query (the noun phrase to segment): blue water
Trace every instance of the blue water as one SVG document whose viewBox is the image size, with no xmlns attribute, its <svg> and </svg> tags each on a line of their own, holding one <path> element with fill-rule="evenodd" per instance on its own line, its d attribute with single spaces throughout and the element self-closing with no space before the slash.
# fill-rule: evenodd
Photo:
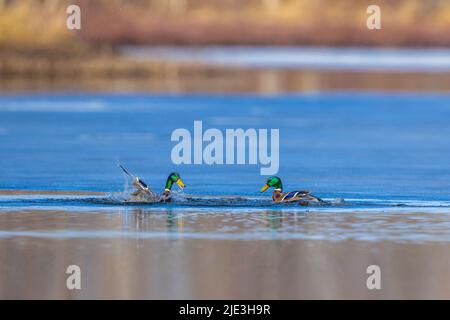
<svg viewBox="0 0 450 320">
<path fill-rule="evenodd" d="M 283 179 L 284 190 L 307 189 L 317 196 L 330 200 L 342 198 L 355 208 L 362 207 L 413 206 L 447 207 L 450 200 L 450 95 L 442 94 L 356 93 L 339 93 L 267 96 L 245 95 L 163 95 L 141 94 L 29 94 L 0 96 L 0 189 L 41 190 L 76 190 L 118 192 L 124 190 L 124 177 L 117 165 L 118 160 L 141 177 L 156 191 L 162 191 L 168 172 L 179 171 L 187 186 L 180 199 L 188 194 L 216 196 L 235 195 L 243 196 L 245 200 L 236 206 L 271 206 L 269 194 L 259 195 L 259 190 L 266 180 L 260 173 L 260 165 L 173 165 L 170 154 L 175 143 L 170 140 L 171 132 L 178 128 L 185 128 L 193 132 L 193 120 L 203 120 L 203 128 L 234 129 L 263 128 L 280 130 L 280 169 L 278 175 Z M 25 202 L 23 198 L 11 196 L 0 204 L 6 206 Z M 112 205 L 103 202 L 76 200 L 75 205 Z M 212 204 L 209 200 L 199 204 L 206 207 Z M 58 207 L 65 202 L 53 201 Z M 40 200 L 29 205 L 38 205 Z"/>
</svg>

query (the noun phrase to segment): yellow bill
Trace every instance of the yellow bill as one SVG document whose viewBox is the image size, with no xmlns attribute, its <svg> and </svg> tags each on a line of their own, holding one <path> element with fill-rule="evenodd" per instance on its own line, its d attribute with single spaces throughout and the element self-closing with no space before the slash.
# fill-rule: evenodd
<svg viewBox="0 0 450 320">
<path fill-rule="evenodd" d="M 185 185 L 181 179 L 178 179 L 176 182 L 178 186 L 182 189 L 186 186 Z"/>
<path fill-rule="evenodd" d="M 260 191 L 260 192 L 264 192 L 270 187 L 266 184 L 265 184 Z"/>
</svg>

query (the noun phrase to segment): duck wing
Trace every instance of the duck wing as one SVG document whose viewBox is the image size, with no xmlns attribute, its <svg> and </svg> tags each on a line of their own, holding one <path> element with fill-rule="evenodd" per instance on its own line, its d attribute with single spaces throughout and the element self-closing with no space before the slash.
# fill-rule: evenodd
<svg viewBox="0 0 450 320">
<path fill-rule="evenodd" d="M 310 195 L 309 191 L 306 191 L 303 190 L 299 191 L 295 191 L 289 192 L 283 195 L 281 201 L 286 201 L 291 200 L 297 198 L 302 198 Z"/>
<path fill-rule="evenodd" d="M 319 198 L 313 195 L 308 191 L 303 190 L 301 191 L 295 191 L 289 192 L 283 195 L 282 195 L 280 202 L 295 202 L 297 201 L 306 205 L 310 203 L 321 203 L 324 201 Z"/>
<path fill-rule="evenodd" d="M 136 201 L 157 201 L 159 200 L 159 196 L 148 187 L 148 186 L 143 180 L 126 169 L 123 165 L 119 164 L 119 166 L 123 171 L 126 175 L 132 178 L 132 184 L 135 190 L 132 192 L 133 200 Z"/>
</svg>

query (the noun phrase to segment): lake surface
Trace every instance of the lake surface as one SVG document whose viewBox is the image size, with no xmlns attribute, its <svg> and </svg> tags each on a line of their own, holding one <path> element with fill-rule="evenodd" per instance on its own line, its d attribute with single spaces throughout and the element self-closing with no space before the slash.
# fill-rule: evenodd
<svg viewBox="0 0 450 320">
<path fill-rule="evenodd" d="M 264 96 L 245 94 L 227 95 L 181 94 L 176 95 L 64 93 L 52 94 L 3 94 L 0 99 L 0 296 L 6 298 L 385 298 L 450 298 L 450 286 L 446 280 L 450 275 L 450 94 L 426 93 L 337 92 Z M 173 165 L 170 155 L 175 142 L 169 140 L 173 130 L 184 127 L 193 133 L 194 120 L 202 120 L 204 129 L 280 129 L 280 175 L 285 190 L 307 189 L 328 202 L 323 206 L 273 205 L 269 194 L 258 193 L 267 178 L 260 175 L 260 165 Z M 171 204 L 132 204 L 122 201 L 126 180 L 117 165 L 119 161 L 141 177 L 156 191 L 162 191 L 168 172 L 179 171 L 186 185 L 184 192 L 177 191 Z M 65 268 L 70 264 L 79 264 L 84 275 L 82 291 L 68 291 L 65 286 Z M 380 265 L 383 273 L 382 291 L 373 291 L 366 288 L 366 267 L 372 264 Z"/>
<path fill-rule="evenodd" d="M 117 49 L 123 61 L 128 67 L 131 63 L 142 62 L 152 65 L 155 69 L 155 73 L 143 74 L 134 69 L 124 73 L 118 71 L 111 77 L 93 75 L 89 77 L 71 77 L 66 74 L 49 77 L 37 74 L 36 78 L 0 76 L 0 92 L 46 92 L 50 91 L 65 92 L 113 92 L 196 93 L 257 93 L 267 95 L 304 92 L 356 91 L 393 92 L 450 92 L 450 50 L 443 48 L 384 48 L 350 47 L 335 48 L 321 47 L 234 46 L 186 47 L 145 47 L 125 46 Z M 122 68 L 119 61 L 117 68 Z"/>
<path fill-rule="evenodd" d="M 396 71 L 411 72 L 448 72 L 450 68 L 450 50 L 443 48 L 375 48 L 353 47 L 334 48 L 330 47 L 298 47 L 294 46 L 278 47 L 227 46 L 205 47 L 140 47 L 128 46 L 121 49 L 122 54 L 134 59 L 151 59 L 156 60 L 195 63 L 206 65 L 236 66 L 249 68 L 296 69 L 306 70 L 311 69 L 346 71 L 352 70 L 357 71 L 378 71 L 392 72 Z"/>
</svg>

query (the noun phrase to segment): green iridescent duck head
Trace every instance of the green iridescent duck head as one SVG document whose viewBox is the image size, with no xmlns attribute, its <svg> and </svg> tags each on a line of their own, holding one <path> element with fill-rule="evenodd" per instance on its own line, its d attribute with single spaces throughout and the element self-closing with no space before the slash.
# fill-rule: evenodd
<svg viewBox="0 0 450 320">
<path fill-rule="evenodd" d="M 176 183 L 182 190 L 185 186 L 179 174 L 180 173 L 172 172 L 168 177 L 166 182 L 165 189 L 166 191 L 170 191 L 173 185 L 173 183 Z"/>
<path fill-rule="evenodd" d="M 273 176 L 268 178 L 266 183 L 259 192 L 263 192 L 267 190 L 268 188 L 273 187 L 276 189 L 274 190 L 282 191 L 282 183 L 280 178 L 275 176 Z"/>
</svg>

